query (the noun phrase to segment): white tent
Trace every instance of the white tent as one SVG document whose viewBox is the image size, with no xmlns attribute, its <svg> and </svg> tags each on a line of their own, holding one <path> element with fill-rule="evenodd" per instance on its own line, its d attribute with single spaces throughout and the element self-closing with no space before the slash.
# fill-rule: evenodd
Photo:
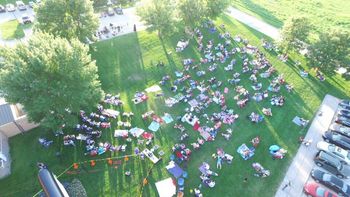
<svg viewBox="0 0 350 197">
<path fill-rule="evenodd" d="M 175 195 L 176 193 L 176 187 L 173 182 L 172 178 L 168 178 L 161 181 L 155 183 L 158 193 L 160 197 L 171 197 Z"/>
</svg>

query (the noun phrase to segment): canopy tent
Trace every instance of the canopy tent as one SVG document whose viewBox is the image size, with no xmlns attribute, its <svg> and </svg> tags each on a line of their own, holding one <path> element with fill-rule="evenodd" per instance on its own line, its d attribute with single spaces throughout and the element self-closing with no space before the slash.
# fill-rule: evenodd
<svg viewBox="0 0 350 197">
<path fill-rule="evenodd" d="M 140 128 L 134 127 L 135 128 L 131 128 L 129 131 L 131 135 L 135 137 L 139 137 L 143 134 L 145 130 L 144 130 Z"/>
<path fill-rule="evenodd" d="M 160 197 L 171 197 L 175 195 L 176 193 L 176 186 L 173 181 L 172 178 L 168 178 L 161 181 L 155 183 L 159 196 Z"/>
</svg>

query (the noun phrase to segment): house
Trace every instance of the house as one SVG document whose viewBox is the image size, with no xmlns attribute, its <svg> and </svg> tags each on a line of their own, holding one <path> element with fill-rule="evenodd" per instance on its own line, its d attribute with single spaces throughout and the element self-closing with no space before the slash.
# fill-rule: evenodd
<svg viewBox="0 0 350 197">
<path fill-rule="evenodd" d="M 26 114 L 24 113 L 23 108 L 20 104 L 11 104 L 7 103 L 4 99 L 0 97 L 0 179 L 1 179 L 9 175 L 11 171 L 10 169 L 11 165 L 11 160 L 9 150 L 8 138 L 16 135 L 30 130 L 38 126 L 38 124 L 30 123 L 27 118 Z"/>
</svg>

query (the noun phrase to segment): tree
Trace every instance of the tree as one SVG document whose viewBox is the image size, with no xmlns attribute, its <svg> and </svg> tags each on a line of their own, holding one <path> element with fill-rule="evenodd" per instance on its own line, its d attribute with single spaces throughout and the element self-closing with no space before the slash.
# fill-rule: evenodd
<svg viewBox="0 0 350 197">
<path fill-rule="evenodd" d="M 229 0 L 207 0 L 206 7 L 206 9 L 209 17 L 214 18 L 218 17 L 221 13 L 223 13 L 228 6 L 229 6 L 230 2 Z"/>
<path fill-rule="evenodd" d="M 27 44 L 19 44 L 12 48 L 3 48 L 0 50 L 4 59 L 3 67 L 0 71 L 0 92 L 9 103 L 19 103 L 23 105 L 30 121 L 41 124 L 43 126 L 53 130 L 57 129 L 64 124 L 68 127 L 73 126 L 78 122 L 78 114 L 81 109 L 85 109 L 89 110 L 95 107 L 103 95 L 97 73 L 97 68 L 94 61 L 91 60 L 88 47 L 84 45 L 76 39 L 69 40 L 44 33 L 38 32 L 30 38 Z"/>
<path fill-rule="evenodd" d="M 175 28 L 175 17 L 174 13 L 175 7 L 174 1 L 164 0 L 143 0 L 137 8 L 137 12 L 138 14 L 146 24 L 151 26 L 151 29 L 153 29 L 158 31 L 158 35 L 167 34 L 171 33 Z"/>
<path fill-rule="evenodd" d="M 69 186 L 68 185 L 67 191 L 69 195 L 69 196 L 76 197 L 86 197 L 88 196 L 86 191 L 80 180 L 79 180 L 75 178 L 74 178 Z"/>
<path fill-rule="evenodd" d="M 88 0 L 44 0 L 36 9 L 36 19 L 35 28 L 44 32 L 47 32 L 54 35 L 69 39 L 78 38 L 82 42 L 86 42 L 87 38 L 93 41 L 94 37 L 94 34 L 98 28 L 99 24 L 98 17 L 94 13 L 92 1 Z"/>
<path fill-rule="evenodd" d="M 319 38 L 315 43 L 311 45 L 310 49 L 310 59 L 312 64 L 321 68 L 325 69 L 329 71 L 333 71 L 337 65 L 345 64 L 350 60 L 348 60 L 350 52 L 350 32 L 348 31 L 338 29 L 334 29 L 320 34 Z"/>
<path fill-rule="evenodd" d="M 206 1 L 204 0 L 179 0 L 178 3 L 178 11 L 180 16 L 187 25 L 191 26 L 200 24 L 207 16 L 207 8 Z"/>
<path fill-rule="evenodd" d="M 282 29 L 282 39 L 280 43 L 281 47 L 286 51 L 288 51 L 291 49 L 298 49 L 301 47 L 302 43 L 307 43 L 309 33 L 312 28 L 312 27 L 309 21 L 306 17 L 292 17 L 287 20 Z"/>
<path fill-rule="evenodd" d="M 107 6 L 108 0 L 93 0 L 93 7 L 95 8 Z"/>
</svg>

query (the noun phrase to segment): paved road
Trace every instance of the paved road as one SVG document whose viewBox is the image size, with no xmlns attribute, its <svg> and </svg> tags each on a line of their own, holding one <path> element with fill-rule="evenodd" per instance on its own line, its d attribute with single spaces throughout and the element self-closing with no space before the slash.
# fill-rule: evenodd
<svg viewBox="0 0 350 197">
<path fill-rule="evenodd" d="M 122 26 L 121 31 L 115 36 L 118 36 L 133 32 L 134 30 L 134 23 L 136 26 L 138 31 L 144 30 L 146 27 L 140 20 L 140 19 L 136 14 L 136 8 L 127 8 L 123 10 L 124 14 L 123 15 L 119 15 L 100 17 L 100 27 L 97 29 L 102 30 L 106 25 L 108 28 L 111 23 L 115 26 Z M 0 23 L 2 23 L 11 20 L 16 20 L 26 13 L 30 16 L 34 16 L 34 13 L 32 9 L 27 9 L 27 11 L 19 11 L 8 13 L 9 12 L 4 13 L 0 13 Z M 32 34 L 32 29 L 24 29 L 25 37 L 21 39 L 15 40 L 2 40 L 0 34 L 0 45 L 7 46 L 14 46 L 18 42 L 25 42 Z M 110 34 L 106 34 L 101 37 L 101 41 L 102 40 L 108 39 L 113 37 L 111 33 Z"/>
<path fill-rule="evenodd" d="M 329 127 L 333 119 L 335 113 L 338 107 L 339 99 L 330 95 L 326 95 L 319 109 L 318 113 L 322 111 L 322 115 L 316 115 L 304 139 L 312 139 L 313 141 L 311 145 L 307 147 L 303 145 L 301 145 L 288 170 L 275 195 L 275 197 L 301 197 L 306 195 L 303 192 L 303 187 L 306 182 L 310 179 L 311 181 L 310 173 L 312 169 L 315 165 L 313 159 L 317 152 L 316 146 L 317 142 L 322 140 L 322 135 Z M 292 185 L 285 187 L 289 181 Z"/>
<path fill-rule="evenodd" d="M 231 7 L 228 10 L 227 14 L 233 18 L 241 22 L 258 31 L 276 40 L 279 40 L 281 36 L 278 28 L 277 28 L 258 19 L 239 10 L 235 8 Z"/>
</svg>

